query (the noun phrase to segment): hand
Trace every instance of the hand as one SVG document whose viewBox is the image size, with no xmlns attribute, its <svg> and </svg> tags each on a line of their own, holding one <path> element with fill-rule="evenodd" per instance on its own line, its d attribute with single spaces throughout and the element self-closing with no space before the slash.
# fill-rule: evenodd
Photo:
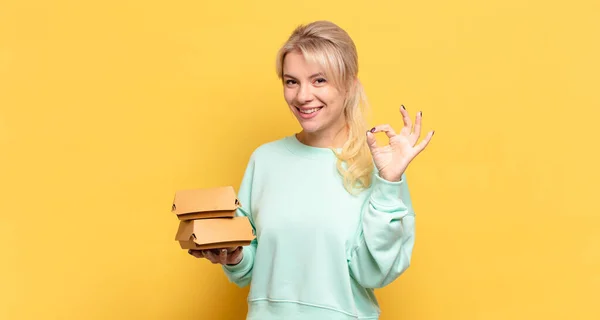
<svg viewBox="0 0 600 320">
<path fill-rule="evenodd" d="M 418 144 L 416 144 L 421 134 L 421 128 L 422 112 L 418 113 L 413 127 L 411 120 L 406 110 L 403 105 L 399 110 L 403 117 L 404 126 L 401 130 L 399 134 L 396 134 L 393 128 L 386 124 L 377 126 L 367 132 L 367 141 L 375 163 L 381 177 L 386 180 L 396 182 L 401 180 L 402 175 L 410 163 L 420 152 L 424 150 L 432 138 L 434 131 L 430 131 L 424 139 Z M 378 146 L 374 133 L 385 132 L 389 139 L 389 145 L 383 146 Z"/>
<path fill-rule="evenodd" d="M 207 250 L 188 250 L 189 254 L 197 258 L 206 258 L 214 264 L 231 265 L 235 265 L 239 263 L 242 259 L 243 255 L 243 248 L 240 246 L 236 248 L 226 248 Z"/>
</svg>

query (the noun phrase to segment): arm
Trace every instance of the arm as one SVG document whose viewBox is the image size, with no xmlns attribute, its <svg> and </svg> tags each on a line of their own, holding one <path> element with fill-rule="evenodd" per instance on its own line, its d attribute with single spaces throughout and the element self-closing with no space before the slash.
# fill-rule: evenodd
<svg viewBox="0 0 600 320">
<path fill-rule="evenodd" d="M 242 250 L 242 259 L 237 265 L 223 265 L 222 267 L 229 281 L 234 283 L 240 287 L 246 286 L 251 282 L 252 272 L 257 245 L 257 239 L 255 238 L 248 246 L 244 246 Z M 252 156 L 245 173 L 238 193 L 238 198 L 242 206 L 236 210 L 236 216 L 244 216 L 248 218 L 256 235 L 256 231 L 252 217 L 251 208 L 251 196 L 254 168 L 254 161 Z"/>
<path fill-rule="evenodd" d="M 248 246 L 244 246 L 242 252 L 242 259 L 238 264 L 234 265 L 223 265 L 222 267 L 229 281 L 234 283 L 240 287 L 245 287 L 250 283 L 252 275 L 252 271 L 254 263 L 254 258 L 256 251 L 257 244 L 257 240 L 255 238 Z"/>
<path fill-rule="evenodd" d="M 368 198 L 362 210 L 362 223 L 359 228 L 356 244 L 349 257 L 349 267 L 352 277 L 362 286 L 366 288 L 380 288 L 389 284 L 402 274 L 409 266 L 415 239 L 415 217 L 405 175 L 397 182 L 386 181 L 375 173 L 373 181 L 372 192 Z"/>
</svg>

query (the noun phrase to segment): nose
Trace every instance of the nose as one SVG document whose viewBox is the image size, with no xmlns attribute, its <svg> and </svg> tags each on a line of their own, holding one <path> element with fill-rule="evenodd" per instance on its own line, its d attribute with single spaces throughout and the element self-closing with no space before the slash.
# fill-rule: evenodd
<svg viewBox="0 0 600 320">
<path fill-rule="evenodd" d="M 305 104 L 313 100 L 315 98 L 314 97 L 311 86 L 309 85 L 301 85 L 298 90 L 297 92 L 296 99 L 301 105 Z"/>
</svg>

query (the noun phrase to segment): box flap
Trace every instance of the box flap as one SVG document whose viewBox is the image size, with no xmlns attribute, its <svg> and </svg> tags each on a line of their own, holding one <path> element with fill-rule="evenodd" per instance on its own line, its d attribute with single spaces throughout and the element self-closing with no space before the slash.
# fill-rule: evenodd
<svg viewBox="0 0 600 320">
<path fill-rule="evenodd" d="M 193 229 L 193 220 L 188 220 L 190 221 L 180 221 L 180 222 L 176 235 L 175 240 L 180 241 L 185 241 L 190 240 L 192 239 Z"/>
<path fill-rule="evenodd" d="M 171 211 L 177 215 L 213 211 L 230 211 L 235 210 L 241 205 L 236 195 L 234 188 L 230 186 L 225 187 L 205 188 L 201 189 L 181 190 L 176 192 Z"/>
</svg>

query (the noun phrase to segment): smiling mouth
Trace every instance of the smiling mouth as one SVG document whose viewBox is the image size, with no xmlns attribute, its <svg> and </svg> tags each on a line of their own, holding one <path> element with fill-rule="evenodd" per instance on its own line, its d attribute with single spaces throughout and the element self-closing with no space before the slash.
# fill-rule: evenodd
<svg viewBox="0 0 600 320">
<path fill-rule="evenodd" d="M 311 114 L 318 111 L 324 107 L 317 107 L 309 109 L 301 109 L 297 107 L 296 108 L 300 113 L 307 114 Z"/>
</svg>

